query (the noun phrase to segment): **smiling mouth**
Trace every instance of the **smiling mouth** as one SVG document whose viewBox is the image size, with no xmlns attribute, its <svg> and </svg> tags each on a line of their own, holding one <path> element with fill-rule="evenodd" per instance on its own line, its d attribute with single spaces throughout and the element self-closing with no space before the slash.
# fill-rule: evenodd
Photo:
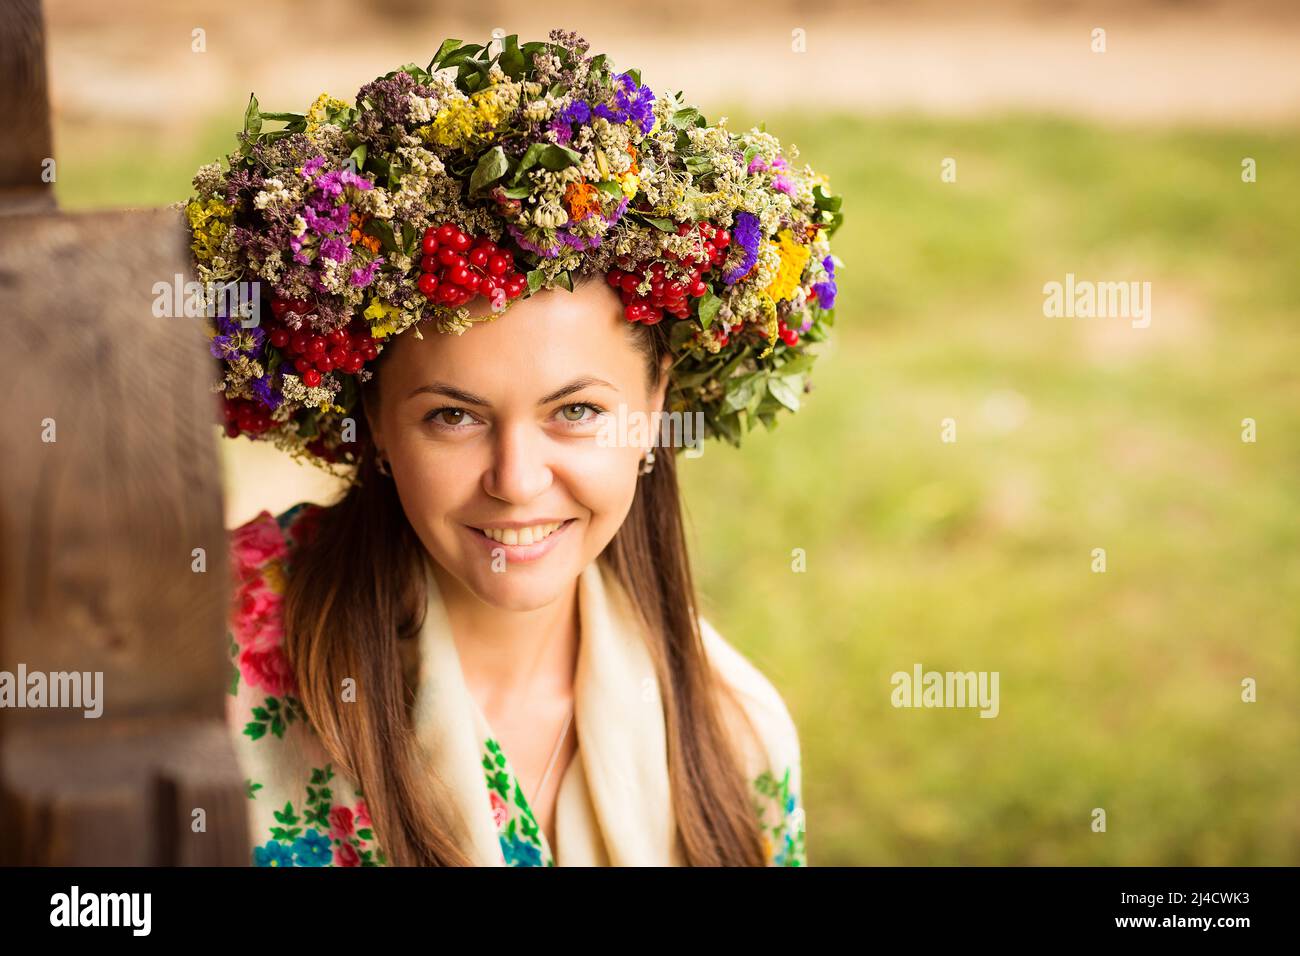
<svg viewBox="0 0 1300 956">
<path fill-rule="evenodd" d="M 525 546 L 538 544 L 564 528 L 577 519 L 571 518 L 563 522 L 543 524 L 520 529 L 473 528 L 476 532 L 497 543 L 509 546 Z"/>
</svg>

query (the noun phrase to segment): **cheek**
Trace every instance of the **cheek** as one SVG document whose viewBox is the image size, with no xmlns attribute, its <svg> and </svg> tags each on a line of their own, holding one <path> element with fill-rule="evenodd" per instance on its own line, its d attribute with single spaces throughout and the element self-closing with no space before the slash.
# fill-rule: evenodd
<svg viewBox="0 0 1300 956">
<path fill-rule="evenodd" d="M 552 469 L 555 479 L 575 501 L 591 512 L 592 533 L 610 538 L 622 523 L 630 507 L 637 488 L 637 463 L 640 459 L 638 450 L 629 448 L 603 448 L 593 444 L 558 456 Z"/>
</svg>

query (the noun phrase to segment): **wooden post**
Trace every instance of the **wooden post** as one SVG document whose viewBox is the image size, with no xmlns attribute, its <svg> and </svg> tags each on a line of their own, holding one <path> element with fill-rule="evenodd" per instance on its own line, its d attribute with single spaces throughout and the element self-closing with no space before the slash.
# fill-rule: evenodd
<svg viewBox="0 0 1300 956">
<path fill-rule="evenodd" d="M 0 10 L 0 104 L 11 134 L 0 138 L 0 312 L 6 324 L 0 369 L 6 399 L 0 434 L 0 673 L 93 675 L 101 674 L 101 717 L 85 717 L 86 708 L 0 707 L 0 865 L 96 865 L 249 864 L 246 797 L 224 724 L 224 696 L 230 671 L 224 630 L 228 593 L 219 464 L 215 442 L 216 402 L 207 385 L 216 377 L 201 318 L 178 315 L 182 302 L 161 301 L 172 317 L 155 315 L 156 286 L 190 278 L 184 226 L 177 210 L 62 215 L 39 171 L 50 152 L 39 0 L 6 0 Z"/>
</svg>

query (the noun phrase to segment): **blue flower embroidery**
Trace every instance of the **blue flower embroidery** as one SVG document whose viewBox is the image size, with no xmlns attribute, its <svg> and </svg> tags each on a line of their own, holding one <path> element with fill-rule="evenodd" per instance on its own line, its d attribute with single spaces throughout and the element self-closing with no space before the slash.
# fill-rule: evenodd
<svg viewBox="0 0 1300 956">
<path fill-rule="evenodd" d="M 500 841 L 505 861 L 507 866 L 542 866 L 540 849 L 535 845 L 516 838 L 511 839 L 501 835 Z"/>
<path fill-rule="evenodd" d="M 271 840 L 262 846 L 254 848 L 253 855 L 253 865 L 260 867 L 292 867 L 294 863 L 293 854 L 290 848 L 275 840 Z"/>
<path fill-rule="evenodd" d="M 329 864 L 332 858 L 330 839 L 317 830 L 309 830 L 293 844 L 292 848 L 296 856 L 296 861 L 299 866 L 325 866 Z"/>
</svg>

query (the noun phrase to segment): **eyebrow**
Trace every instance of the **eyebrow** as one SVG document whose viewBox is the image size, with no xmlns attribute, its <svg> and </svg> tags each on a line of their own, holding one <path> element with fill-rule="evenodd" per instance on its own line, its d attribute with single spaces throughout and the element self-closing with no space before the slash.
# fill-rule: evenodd
<svg viewBox="0 0 1300 956">
<path fill-rule="evenodd" d="M 490 402 L 484 398 L 462 389 L 443 382 L 436 381 L 416 388 L 408 395 L 408 399 L 421 394 L 436 394 L 445 396 L 468 405 L 489 406 Z M 584 376 L 559 388 L 538 400 L 537 405 L 542 406 L 559 400 L 583 389 L 594 386 L 605 386 L 616 392 L 620 391 L 608 381 L 592 376 Z"/>
</svg>

